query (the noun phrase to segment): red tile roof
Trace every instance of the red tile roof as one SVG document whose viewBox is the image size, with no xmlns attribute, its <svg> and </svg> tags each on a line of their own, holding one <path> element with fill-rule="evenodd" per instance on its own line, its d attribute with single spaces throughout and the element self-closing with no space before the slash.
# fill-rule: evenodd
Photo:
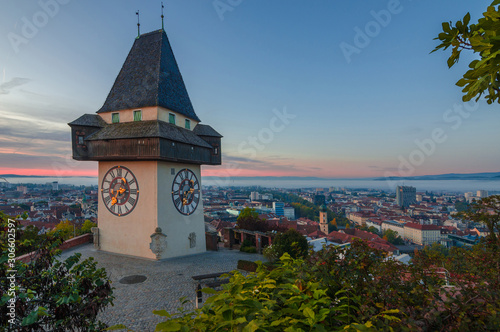
<svg viewBox="0 0 500 332">
<path fill-rule="evenodd" d="M 415 223 L 406 223 L 405 226 L 406 227 L 422 230 L 440 230 L 441 228 L 440 226 L 432 225 L 423 225 Z"/>
</svg>

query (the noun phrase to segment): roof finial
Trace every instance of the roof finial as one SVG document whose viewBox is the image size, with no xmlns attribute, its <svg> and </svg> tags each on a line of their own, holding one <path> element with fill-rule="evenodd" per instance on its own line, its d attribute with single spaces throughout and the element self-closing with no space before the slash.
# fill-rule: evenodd
<svg viewBox="0 0 500 332">
<path fill-rule="evenodd" d="M 164 15 L 163 11 L 164 7 L 163 2 L 161 2 L 161 8 L 162 6 L 161 12 L 162 28 L 163 32 L 164 30 Z"/>
<path fill-rule="evenodd" d="M 138 34 L 137 38 L 141 37 L 140 36 L 140 13 L 138 9 L 136 13 L 138 20 L 137 26 L 138 28 Z"/>
</svg>

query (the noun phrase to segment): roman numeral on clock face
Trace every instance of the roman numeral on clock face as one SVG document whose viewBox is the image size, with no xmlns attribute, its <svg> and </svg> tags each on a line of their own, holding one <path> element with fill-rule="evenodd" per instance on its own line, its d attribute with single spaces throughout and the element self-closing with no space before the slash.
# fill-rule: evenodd
<svg viewBox="0 0 500 332">
<path fill-rule="evenodd" d="M 174 178 L 172 184 L 172 199 L 175 207 L 181 214 L 185 215 L 189 215 L 193 213 L 196 209 L 199 203 L 200 197 L 199 189 L 200 187 L 198 180 L 194 172 L 189 169 L 181 169 Z"/>
<path fill-rule="evenodd" d="M 132 212 L 138 203 L 139 199 L 139 184 L 132 171 L 126 167 L 120 166 L 115 166 L 108 170 L 104 176 L 101 186 L 101 193 L 103 201 L 108 211 L 117 216 L 122 217 Z"/>
</svg>

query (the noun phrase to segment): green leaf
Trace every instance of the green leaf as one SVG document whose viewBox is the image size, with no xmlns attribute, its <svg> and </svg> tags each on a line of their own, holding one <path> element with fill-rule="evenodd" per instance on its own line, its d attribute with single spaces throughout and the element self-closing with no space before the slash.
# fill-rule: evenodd
<svg viewBox="0 0 500 332">
<path fill-rule="evenodd" d="M 29 313 L 28 316 L 24 317 L 24 318 L 21 323 L 22 326 L 28 326 L 37 322 L 38 320 L 38 313 L 37 311 L 33 311 Z"/>
<path fill-rule="evenodd" d="M 164 332 L 173 331 L 177 331 L 181 330 L 182 326 L 182 325 L 174 321 L 167 321 L 165 322 L 164 322 L 157 324 L 155 331 Z"/>
<path fill-rule="evenodd" d="M 315 316 L 314 312 L 311 308 L 307 307 L 303 310 L 303 312 L 304 316 L 310 318 L 314 320 Z"/>
<path fill-rule="evenodd" d="M 204 288 L 201 290 L 203 293 L 210 294 L 216 294 L 217 292 L 217 291 L 211 288 Z"/>
<path fill-rule="evenodd" d="M 154 313 L 153 314 L 164 317 L 171 318 L 172 316 L 165 310 L 156 310 L 152 312 Z"/>
</svg>

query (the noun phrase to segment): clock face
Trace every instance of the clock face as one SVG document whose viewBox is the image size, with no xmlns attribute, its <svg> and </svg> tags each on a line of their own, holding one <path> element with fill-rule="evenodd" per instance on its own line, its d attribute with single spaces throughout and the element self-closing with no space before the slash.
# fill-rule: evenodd
<svg viewBox="0 0 500 332">
<path fill-rule="evenodd" d="M 127 215 L 132 212 L 136 205 L 139 197 L 139 188 L 137 180 L 133 173 L 128 168 L 121 166 L 115 166 L 108 170 L 103 179 L 101 187 L 101 192 L 103 201 L 107 209 L 113 214 L 120 217 Z"/>
<path fill-rule="evenodd" d="M 184 215 L 189 215 L 193 213 L 196 209 L 198 205 L 200 198 L 200 185 L 196 176 L 190 169 L 184 169 L 179 171 L 175 177 L 172 186 L 172 197 L 174 205 L 179 212 Z"/>
</svg>

